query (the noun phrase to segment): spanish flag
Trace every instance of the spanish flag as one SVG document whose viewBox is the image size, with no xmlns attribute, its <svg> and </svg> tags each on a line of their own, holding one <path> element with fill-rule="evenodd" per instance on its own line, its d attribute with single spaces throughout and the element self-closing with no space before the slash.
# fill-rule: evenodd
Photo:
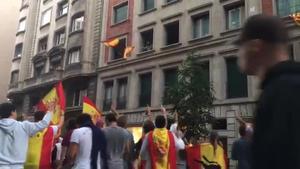
<svg viewBox="0 0 300 169">
<path fill-rule="evenodd" d="M 103 41 L 104 45 L 108 47 L 116 47 L 119 43 L 119 39 L 117 38 L 109 40 L 106 41 Z"/>
<path fill-rule="evenodd" d="M 290 16 L 294 21 L 297 25 L 300 25 L 300 13 L 294 13 L 296 14 L 291 14 Z"/>
<path fill-rule="evenodd" d="M 52 169 L 51 164 L 51 158 L 54 142 L 55 133 L 52 127 L 48 127 L 42 131 L 35 134 L 34 136 L 30 137 L 28 146 L 27 157 L 26 161 L 24 165 L 24 169 Z"/>
<path fill-rule="evenodd" d="M 65 98 L 64 91 L 63 87 L 62 82 L 57 83 L 54 88 L 38 103 L 37 107 L 39 111 L 47 111 L 48 104 L 54 102 L 56 103 L 55 111 L 52 118 L 51 123 L 53 125 L 55 125 L 59 123 L 62 114 L 63 115 L 65 111 Z"/>
<path fill-rule="evenodd" d="M 135 47 L 131 46 L 125 48 L 123 58 L 126 59 L 130 56 Z"/>
<path fill-rule="evenodd" d="M 210 168 L 214 168 L 227 169 L 227 157 L 225 152 L 223 148 L 219 145 L 214 149 L 213 145 L 209 143 L 203 143 L 203 144 L 190 147 L 186 147 L 187 157 L 187 164 L 190 169 L 195 169 Z"/>
<path fill-rule="evenodd" d="M 96 124 L 97 120 L 101 117 L 102 113 L 101 111 L 97 109 L 95 104 L 87 97 L 83 97 L 83 113 L 89 114 L 91 117 L 94 124 Z"/>
<path fill-rule="evenodd" d="M 148 136 L 149 149 L 151 160 L 151 168 L 154 169 L 176 169 L 176 153 L 175 142 L 173 134 L 171 132 L 164 128 L 160 129 L 161 128 L 157 128 L 153 130 L 155 131 L 150 132 Z"/>
</svg>

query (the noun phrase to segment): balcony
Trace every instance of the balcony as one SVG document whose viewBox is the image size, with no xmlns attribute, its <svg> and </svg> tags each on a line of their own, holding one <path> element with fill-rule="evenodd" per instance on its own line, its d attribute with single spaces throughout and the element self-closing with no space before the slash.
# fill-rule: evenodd
<svg viewBox="0 0 300 169">
<path fill-rule="evenodd" d="M 37 77 L 33 77 L 29 79 L 25 80 L 24 87 L 25 88 L 29 88 L 42 86 L 46 86 L 46 85 L 54 83 L 62 79 L 62 70 L 53 70 L 53 71 L 43 74 Z"/>
</svg>

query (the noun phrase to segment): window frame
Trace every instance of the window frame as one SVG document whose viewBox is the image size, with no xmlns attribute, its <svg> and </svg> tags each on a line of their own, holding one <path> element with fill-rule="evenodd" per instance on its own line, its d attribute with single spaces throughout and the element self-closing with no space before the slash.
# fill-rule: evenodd
<svg viewBox="0 0 300 169">
<path fill-rule="evenodd" d="M 22 56 L 23 47 L 23 43 L 19 43 L 15 45 L 14 58 L 21 58 Z M 20 52 L 17 56 L 17 50 L 19 46 L 21 49 L 20 48 Z M 20 47 L 20 46 L 21 46 L 22 47 Z M 20 56 L 19 57 L 19 55 L 20 55 Z"/>
<path fill-rule="evenodd" d="M 294 4 L 295 2 L 294 6 L 291 6 L 295 8 L 295 11 L 292 12 L 292 9 L 290 5 L 289 7 L 289 3 L 291 2 L 285 2 L 287 5 L 285 10 L 288 9 L 290 9 L 290 11 L 283 11 L 287 13 L 288 14 L 280 15 L 279 5 L 278 1 L 279 3 L 279 0 L 273 0 L 274 4 L 275 4 L 274 6 L 274 10 L 277 16 L 282 17 L 287 17 L 291 14 L 295 13 L 296 12 L 300 12 L 300 2 L 297 4 L 296 0 L 294 0 Z M 299 10 L 297 10 L 297 8 L 299 5 Z"/>
<path fill-rule="evenodd" d="M 68 53 L 67 62 L 66 61 L 67 65 L 77 64 L 81 62 L 81 47 L 77 47 L 70 49 Z M 71 54 L 76 53 L 74 52 L 78 53 L 78 56 L 76 56 L 77 59 L 74 59 L 75 61 L 76 60 L 76 62 L 73 62 L 72 59 L 73 61 L 73 55 Z"/>
<path fill-rule="evenodd" d="M 70 33 L 71 33 L 84 30 L 85 22 L 85 17 L 84 12 L 80 12 L 72 16 L 70 29 Z M 77 29 L 77 26 L 75 26 L 75 22 L 76 24 L 75 20 L 81 18 L 83 17 L 83 20 L 80 25 L 80 29 Z"/>
<path fill-rule="evenodd" d="M 247 86 L 243 86 L 241 87 L 246 87 L 245 91 L 244 92 L 246 93 L 239 93 L 238 95 L 234 95 L 234 94 L 230 92 L 230 87 L 229 82 L 230 84 L 229 80 L 230 82 L 229 75 L 229 71 L 228 66 L 229 68 L 228 61 L 230 61 L 235 60 L 237 68 L 236 66 L 237 70 L 238 68 L 237 58 L 235 57 L 227 57 L 226 59 L 225 57 L 226 71 L 226 99 L 234 99 L 247 98 L 249 97 L 249 93 L 248 76 L 244 74 L 240 73 L 243 77 L 244 75 L 245 81 L 246 79 L 245 85 Z"/>
<path fill-rule="evenodd" d="M 152 92 L 153 84 L 152 86 L 153 78 L 153 73 L 151 72 L 144 72 L 146 73 L 139 74 L 139 93 L 138 100 L 139 98 L 138 103 L 139 107 L 145 107 L 147 106 L 147 102 L 145 105 L 143 101 L 146 99 L 149 99 L 149 102 L 148 103 L 150 107 L 152 103 Z M 150 76 L 151 78 L 148 82 L 150 81 L 150 83 L 149 83 L 151 87 L 150 90 L 150 92 L 146 94 L 141 94 L 146 92 L 142 92 L 143 89 L 142 88 L 142 79 L 143 81 L 142 77 L 144 76 Z M 150 98 L 145 98 L 148 97 Z"/>
<path fill-rule="evenodd" d="M 205 37 L 209 35 L 210 35 L 211 31 L 210 12 L 208 11 L 203 13 L 195 15 L 194 15 L 191 17 L 193 26 L 191 27 L 193 28 L 192 33 L 192 39 L 197 39 Z M 208 17 L 208 30 L 207 34 L 204 34 L 203 31 L 203 21 L 205 17 Z M 196 28 L 195 28 L 198 23 L 198 26 L 197 27 L 199 28 L 197 36 L 196 34 Z"/>
<path fill-rule="evenodd" d="M 154 49 L 154 42 L 153 44 L 154 40 L 154 28 L 151 28 L 146 30 L 140 31 L 140 50 L 138 51 L 142 52 L 145 52 L 150 51 Z M 149 49 L 143 50 L 148 46 L 144 46 L 144 41 L 143 34 L 149 32 L 152 31 L 152 39 L 151 50 L 149 45 Z"/>
<path fill-rule="evenodd" d="M 69 12 L 69 5 L 68 1 L 61 1 L 63 2 L 58 3 L 57 8 L 57 18 L 61 17 L 68 14 Z M 64 6 L 65 4 L 67 9 L 66 13 L 63 13 L 63 12 L 65 8 L 63 8 Z"/>
<path fill-rule="evenodd" d="M 22 32 L 26 30 L 26 17 L 24 17 L 20 19 L 19 22 L 18 28 L 18 32 Z M 24 27 L 22 30 L 21 27 L 22 23 L 24 23 Z"/>
<path fill-rule="evenodd" d="M 46 52 L 48 49 L 48 39 L 49 41 L 48 36 L 46 36 L 41 38 L 40 38 L 38 42 L 38 48 L 37 53 L 39 53 Z M 43 50 L 41 50 L 41 43 L 44 39 L 46 43 L 46 48 Z"/>
<path fill-rule="evenodd" d="M 124 37 L 119 37 L 119 44 L 117 45 L 120 45 L 121 40 L 125 39 L 125 47 L 123 52 L 121 56 L 122 57 L 116 58 L 115 53 L 116 48 L 117 50 L 117 46 L 113 48 L 111 48 L 110 53 L 110 60 L 113 61 L 118 60 L 123 58 L 123 55 L 128 44 L 128 37 L 126 36 L 122 36 Z"/>
<path fill-rule="evenodd" d="M 241 4 L 239 5 L 233 6 L 226 9 L 225 8 L 226 16 L 225 14 L 226 19 L 225 17 L 226 25 L 225 23 L 226 27 L 226 30 L 233 30 L 238 29 L 242 27 L 243 16 L 242 14 L 243 10 L 241 9 L 245 6 Z M 232 23 L 232 18 L 231 11 L 233 11 L 234 10 L 238 10 L 239 12 L 239 25 L 237 27 L 233 27 L 231 23 Z"/>
<path fill-rule="evenodd" d="M 52 7 L 51 7 L 47 9 L 42 12 L 41 16 L 41 20 L 40 27 L 42 27 L 51 23 L 52 15 Z M 43 22 L 45 18 L 44 17 L 47 12 L 49 12 L 50 10 L 49 21 L 44 23 L 45 22 Z"/>
<path fill-rule="evenodd" d="M 66 29 L 64 28 L 62 28 L 58 30 L 55 32 L 54 42 L 54 46 L 60 46 L 65 44 L 66 38 Z M 57 42 L 61 40 L 57 40 L 62 38 L 58 35 L 62 35 L 60 34 L 64 33 L 64 38 L 62 39 L 64 39 L 62 43 L 59 43 Z"/>
<path fill-rule="evenodd" d="M 128 92 L 128 77 L 123 77 L 125 78 L 117 79 L 117 85 L 118 83 L 117 90 L 117 109 L 126 109 L 127 107 Z M 122 85 L 126 86 L 124 88 L 124 94 L 125 92 L 124 96 L 121 97 L 120 95 L 121 91 L 121 87 Z"/>
<path fill-rule="evenodd" d="M 18 83 L 19 79 L 19 70 L 15 70 L 11 72 L 10 83 L 10 84 L 14 84 Z M 17 79 L 18 80 L 14 81 L 14 76 L 12 75 L 17 74 Z"/>
<path fill-rule="evenodd" d="M 113 80 L 109 80 L 104 82 L 103 81 L 104 89 L 103 102 L 102 106 L 103 104 L 103 111 L 109 111 L 110 109 L 110 107 L 113 101 L 113 94 L 114 86 L 114 82 Z M 108 89 L 111 89 L 109 90 L 111 97 L 112 98 L 107 98 Z"/>
<path fill-rule="evenodd" d="M 168 46 L 180 43 L 180 20 L 174 20 L 174 21 L 167 23 L 163 25 L 164 29 L 165 39 L 164 46 Z M 177 42 L 172 43 L 168 43 L 168 34 L 169 34 L 167 30 L 168 29 L 170 28 L 168 27 L 174 24 L 175 24 L 178 23 L 178 38 Z"/>
<path fill-rule="evenodd" d="M 112 19 L 111 25 L 116 25 L 126 21 L 129 19 L 129 1 L 124 1 L 126 2 L 121 2 L 121 3 L 114 6 L 113 7 L 113 11 L 112 9 L 113 14 L 111 19 Z M 116 12 L 117 8 L 122 8 L 120 7 L 126 6 L 127 4 L 127 10 L 126 14 L 127 14 L 125 18 L 124 19 L 117 22 L 116 19 Z"/>
<path fill-rule="evenodd" d="M 145 9 L 145 1 L 146 1 L 148 0 L 143 0 L 142 3 L 142 7 L 141 8 L 142 10 L 141 11 L 142 13 L 153 10 L 153 8 L 154 10 L 156 5 L 155 0 L 151 0 L 153 1 L 153 7 L 146 10 Z"/>
</svg>

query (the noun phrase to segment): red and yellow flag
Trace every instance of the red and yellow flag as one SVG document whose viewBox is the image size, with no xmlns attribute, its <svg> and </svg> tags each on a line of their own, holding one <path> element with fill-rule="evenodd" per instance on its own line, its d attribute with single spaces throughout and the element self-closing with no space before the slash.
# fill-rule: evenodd
<svg viewBox="0 0 300 169">
<path fill-rule="evenodd" d="M 113 39 L 112 39 L 105 41 L 103 41 L 104 45 L 108 47 L 114 47 L 118 45 L 119 43 L 119 39 L 117 38 Z"/>
<path fill-rule="evenodd" d="M 129 46 L 125 48 L 123 58 L 126 59 L 130 56 L 135 47 L 131 46 Z"/>
<path fill-rule="evenodd" d="M 294 13 L 296 14 L 291 14 L 290 16 L 294 21 L 296 24 L 300 26 L 300 13 Z"/>
<path fill-rule="evenodd" d="M 55 125 L 59 123 L 61 118 L 61 115 L 63 115 L 65 111 L 65 98 L 64 91 L 63 87 L 62 82 L 57 83 L 54 88 L 41 100 L 37 106 L 37 109 L 40 111 L 47 111 L 48 104 L 54 102 L 56 103 L 55 111 L 52 118 L 51 123 L 51 124 Z"/>
<path fill-rule="evenodd" d="M 101 117 L 102 113 L 101 111 L 97 109 L 96 105 L 87 97 L 83 97 L 83 113 L 89 114 L 91 117 L 94 124 L 96 124 L 97 120 Z"/>
<path fill-rule="evenodd" d="M 52 127 L 49 127 L 39 132 L 34 135 L 35 136 L 30 137 L 29 142 L 26 161 L 24 165 L 24 169 L 51 169 L 51 156 L 53 148 L 54 138 L 54 132 Z"/>
<path fill-rule="evenodd" d="M 202 169 L 204 165 L 204 168 L 209 168 L 215 166 L 220 166 L 221 169 L 227 169 L 227 158 L 223 148 L 222 148 L 219 144 L 215 150 L 213 146 L 213 145 L 209 143 L 204 143 L 200 145 L 191 146 L 193 147 L 188 147 L 186 148 L 187 154 L 187 164 L 190 169 Z"/>
<path fill-rule="evenodd" d="M 155 130 L 148 135 L 149 150 L 151 159 L 151 168 L 154 169 L 176 169 L 176 153 L 175 142 L 173 134 L 165 128 L 161 129 L 156 128 Z"/>
</svg>

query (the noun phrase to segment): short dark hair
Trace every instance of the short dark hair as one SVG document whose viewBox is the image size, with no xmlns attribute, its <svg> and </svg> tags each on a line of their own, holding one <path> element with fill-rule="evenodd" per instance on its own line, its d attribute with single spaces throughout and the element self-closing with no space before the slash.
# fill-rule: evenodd
<svg viewBox="0 0 300 169">
<path fill-rule="evenodd" d="M 84 113 L 82 114 L 81 114 L 78 116 L 76 121 L 79 126 L 80 126 L 87 123 L 91 123 L 92 122 L 91 117 L 89 114 Z"/>
<path fill-rule="evenodd" d="M 14 106 L 15 105 L 9 102 L 5 102 L 5 103 L 0 104 L 0 119 L 5 118 L 9 118 L 12 114 L 12 112 L 16 111 L 16 107 Z"/>
<path fill-rule="evenodd" d="M 42 111 L 38 111 L 34 113 L 34 121 L 36 122 L 40 121 L 44 118 L 45 114 L 46 113 Z"/>
<path fill-rule="evenodd" d="M 109 123 L 113 122 L 117 122 L 117 118 L 116 117 L 113 113 L 110 113 L 106 115 L 106 121 Z"/>
<path fill-rule="evenodd" d="M 288 41 L 289 37 L 288 32 L 283 21 L 278 17 L 276 16 L 270 16 L 262 14 L 257 14 L 259 15 L 255 15 L 248 18 L 243 27 L 239 38 L 235 43 L 236 45 L 240 45 L 247 41 L 255 39 L 259 39 L 272 44 L 286 44 Z"/>
<path fill-rule="evenodd" d="M 77 124 L 75 119 L 74 118 L 70 118 L 72 119 L 69 119 L 68 123 L 66 128 L 68 129 L 66 130 L 72 130 L 77 128 L 76 125 Z"/>
<path fill-rule="evenodd" d="M 117 124 L 119 127 L 126 128 L 127 126 L 127 116 L 125 115 L 120 116 L 117 120 Z"/>
<path fill-rule="evenodd" d="M 241 124 L 239 128 L 239 132 L 240 136 L 244 137 L 246 134 L 246 125 L 242 124 Z"/>
<path fill-rule="evenodd" d="M 166 127 L 166 121 L 167 123 L 165 116 L 161 115 L 158 115 L 155 120 L 155 124 L 156 128 L 162 128 Z"/>
<path fill-rule="evenodd" d="M 218 133 L 216 131 L 212 131 L 209 136 L 209 139 L 212 144 L 214 141 L 218 141 L 219 137 Z"/>
<path fill-rule="evenodd" d="M 146 120 L 143 125 L 143 130 L 146 135 L 148 132 L 149 132 L 154 130 L 155 128 L 155 127 L 154 123 L 150 120 Z"/>
</svg>

